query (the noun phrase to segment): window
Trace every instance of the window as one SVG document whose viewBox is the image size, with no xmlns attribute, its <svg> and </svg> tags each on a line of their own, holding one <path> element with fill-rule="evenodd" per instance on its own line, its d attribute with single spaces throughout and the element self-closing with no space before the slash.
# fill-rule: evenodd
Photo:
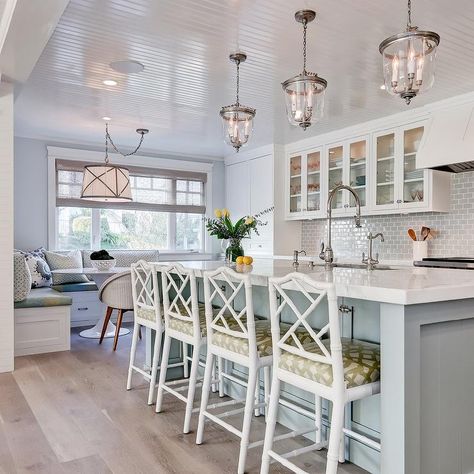
<svg viewBox="0 0 474 474">
<path fill-rule="evenodd" d="M 56 160 L 56 247 L 61 250 L 102 248 L 107 249 L 155 249 L 171 251 L 204 251 L 204 236 L 205 192 L 206 174 L 182 171 L 175 171 L 140 168 L 130 168 L 130 177 L 133 201 L 128 203 L 106 203 L 80 200 L 84 163 Z"/>
</svg>

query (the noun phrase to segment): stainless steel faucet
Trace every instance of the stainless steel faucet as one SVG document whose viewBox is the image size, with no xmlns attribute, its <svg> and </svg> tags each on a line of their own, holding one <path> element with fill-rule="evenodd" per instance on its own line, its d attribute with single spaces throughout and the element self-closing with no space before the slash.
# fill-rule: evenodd
<svg viewBox="0 0 474 474">
<path fill-rule="evenodd" d="M 341 184 L 335 187 L 329 194 L 327 205 L 327 241 L 326 248 L 324 248 L 324 243 L 321 244 L 321 249 L 320 258 L 324 260 L 326 269 L 331 269 L 333 266 L 334 254 L 333 254 L 331 238 L 332 216 L 332 201 L 335 195 L 341 190 L 347 190 L 353 195 L 356 202 L 356 210 L 355 221 L 356 227 L 361 227 L 360 220 L 360 201 L 359 197 L 353 188 L 349 186 Z"/>
<path fill-rule="evenodd" d="M 295 250 L 294 249 L 293 256 L 293 267 L 298 269 L 299 263 L 298 259 L 299 255 L 305 255 L 306 257 L 306 251 L 304 250 L 299 250 L 301 251 Z"/>
<path fill-rule="evenodd" d="M 374 270 L 375 265 L 379 263 L 378 259 L 379 255 L 377 252 L 374 260 L 373 255 L 373 241 L 379 237 L 383 243 L 384 241 L 384 237 L 382 233 L 378 233 L 374 235 L 370 231 L 367 237 L 369 242 L 368 251 L 368 255 L 366 259 L 365 255 L 365 251 L 362 255 L 362 263 L 367 264 L 367 270 Z"/>
</svg>

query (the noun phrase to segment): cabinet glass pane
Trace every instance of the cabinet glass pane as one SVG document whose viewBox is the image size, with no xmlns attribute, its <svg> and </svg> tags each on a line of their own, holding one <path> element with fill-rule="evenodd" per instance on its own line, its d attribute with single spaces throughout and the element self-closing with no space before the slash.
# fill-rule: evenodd
<svg viewBox="0 0 474 474">
<path fill-rule="evenodd" d="M 394 190 L 395 168 L 394 147 L 395 149 L 395 134 L 393 133 L 386 135 L 377 137 L 376 151 L 377 167 L 376 198 L 376 205 L 388 205 L 394 203 Z"/>
<path fill-rule="evenodd" d="M 329 191 L 330 191 L 340 184 L 343 184 L 343 146 L 338 146 L 329 149 L 329 160 L 328 158 L 329 166 L 328 178 Z M 342 208 L 344 195 L 341 192 L 334 196 L 332 208 Z"/>
<path fill-rule="evenodd" d="M 301 172 L 302 160 L 302 156 L 295 156 L 290 158 L 290 213 L 301 212 L 302 196 L 301 198 L 302 187 Z"/>
<path fill-rule="evenodd" d="M 366 173 L 367 167 L 366 156 L 367 144 L 365 140 L 350 144 L 350 186 L 354 188 L 358 195 L 361 202 L 361 206 L 366 206 Z M 355 200 L 351 193 L 350 196 L 350 207 L 355 207 Z"/>
<path fill-rule="evenodd" d="M 308 211 L 316 211 L 320 209 L 320 152 L 314 152 L 307 155 L 307 205 L 306 207 Z"/>
<path fill-rule="evenodd" d="M 403 198 L 405 203 L 419 202 L 423 202 L 424 198 L 424 169 L 416 169 L 416 156 L 423 133 L 424 128 L 422 127 L 404 131 L 404 169 Z"/>
</svg>

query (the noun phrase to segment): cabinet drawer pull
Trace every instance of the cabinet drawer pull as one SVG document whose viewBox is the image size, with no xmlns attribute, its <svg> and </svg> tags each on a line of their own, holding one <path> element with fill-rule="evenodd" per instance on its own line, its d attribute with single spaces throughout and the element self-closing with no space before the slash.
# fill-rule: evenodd
<svg viewBox="0 0 474 474">
<path fill-rule="evenodd" d="M 78 307 L 78 309 L 77 307 L 78 311 L 84 311 L 88 310 L 88 307 Z"/>
</svg>

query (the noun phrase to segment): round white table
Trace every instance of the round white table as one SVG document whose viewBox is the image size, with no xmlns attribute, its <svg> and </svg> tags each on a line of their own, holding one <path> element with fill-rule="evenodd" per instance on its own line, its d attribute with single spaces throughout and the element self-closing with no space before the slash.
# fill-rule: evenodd
<svg viewBox="0 0 474 474">
<path fill-rule="evenodd" d="M 106 279 L 115 274 L 130 271 L 130 267 L 115 267 L 108 270 L 98 270 L 94 268 L 76 268 L 52 270 L 52 274 L 63 275 L 85 275 L 96 283 L 96 284 L 99 289 Z M 105 312 L 98 321 L 92 328 L 81 331 L 80 336 L 85 338 L 96 339 L 100 338 L 105 317 Z M 110 320 L 105 333 L 105 338 L 114 337 L 115 333 L 116 327 Z M 119 335 L 122 336 L 130 333 L 130 330 L 126 328 L 121 328 Z"/>
</svg>

